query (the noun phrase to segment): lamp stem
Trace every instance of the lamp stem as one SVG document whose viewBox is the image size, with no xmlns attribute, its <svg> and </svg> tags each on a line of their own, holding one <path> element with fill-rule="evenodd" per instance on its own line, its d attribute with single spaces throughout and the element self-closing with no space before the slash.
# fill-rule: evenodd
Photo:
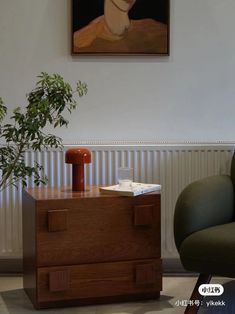
<svg viewBox="0 0 235 314">
<path fill-rule="evenodd" d="M 85 191 L 84 173 L 84 164 L 81 165 L 77 164 L 73 164 L 72 169 L 72 190 L 75 191 Z"/>
</svg>

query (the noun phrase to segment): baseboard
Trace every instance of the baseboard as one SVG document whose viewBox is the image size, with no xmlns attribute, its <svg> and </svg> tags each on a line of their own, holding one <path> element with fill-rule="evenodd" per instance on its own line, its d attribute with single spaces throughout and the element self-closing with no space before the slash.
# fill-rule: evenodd
<svg viewBox="0 0 235 314">
<path fill-rule="evenodd" d="M 22 259 L 18 258 L 12 258 L 8 259 L 0 259 L 0 273 L 2 274 L 6 273 L 10 274 L 12 273 L 16 274 L 17 273 L 22 273 L 23 268 L 22 265 Z"/>
<path fill-rule="evenodd" d="M 179 258 L 163 258 L 163 272 L 166 273 L 184 273 L 186 272 L 182 265 L 182 264 Z"/>
<path fill-rule="evenodd" d="M 0 259 L 0 273 L 4 274 L 5 273 L 22 273 L 22 259 L 18 258 L 16 259 L 12 258 L 10 259 Z M 189 273 L 185 271 L 179 259 L 175 258 L 166 258 L 164 259 L 163 260 L 163 271 L 164 273 L 177 274 L 182 273 L 186 274 Z"/>
</svg>

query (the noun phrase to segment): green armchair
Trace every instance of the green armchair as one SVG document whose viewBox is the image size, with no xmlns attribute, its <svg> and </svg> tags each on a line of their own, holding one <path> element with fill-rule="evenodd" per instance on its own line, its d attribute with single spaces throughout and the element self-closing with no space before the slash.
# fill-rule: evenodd
<svg viewBox="0 0 235 314">
<path fill-rule="evenodd" d="M 235 246 L 234 195 L 235 173 L 235 154 L 234 154 L 231 167 L 231 176 L 222 175 L 209 177 L 192 183 L 183 190 L 176 203 L 174 219 L 174 234 L 176 246 L 178 250 L 183 267 L 189 271 L 200 273 L 198 280 L 191 296 L 191 300 L 200 300 L 202 298 L 198 292 L 198 287 L 202 284 L 209 283 L 212 275 L 216 275 L 230 277 L 235 277 Z M 197 313 L 198 307 L 187 306 L 185 313 Z"/>
</svg>

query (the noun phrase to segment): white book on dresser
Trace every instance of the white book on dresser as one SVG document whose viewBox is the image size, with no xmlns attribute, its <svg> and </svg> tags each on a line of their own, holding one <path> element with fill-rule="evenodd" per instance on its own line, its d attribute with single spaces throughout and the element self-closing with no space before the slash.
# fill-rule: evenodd
<svg viewBox="0 0 235 314">
<path fill-rule="evenodd" d="M 161 185 L 157 184 L 149 184 L 133 182 L 132 183 L 130 187 L 122 187 L 118 185 L 107 186 L 105 187 L 100 187 L 100 191 L 103 193 L 113 194 L 117 194 L 125 196 L 137 196 L 142 194 L 149 193 L 155 191 L 160 191 L 161 189 Z"/>
</svg>

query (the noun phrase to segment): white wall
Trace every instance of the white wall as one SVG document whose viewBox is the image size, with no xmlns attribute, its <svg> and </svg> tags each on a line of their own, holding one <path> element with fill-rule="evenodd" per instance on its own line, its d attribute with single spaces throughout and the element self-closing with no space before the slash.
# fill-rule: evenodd
<svg viewBox="0 0 235 314">
<path fill-rule="evenodd" d="M 171 0 L 171 57 L 71 57 L 70 52 L 70 0 L 0 0 L 0 94 L 11 107 L 25 104 L 25 95 L 33 86 L 36 75 L 43 71 L 61 73 L 71 84 L 80 78 L 89 84 L 89 94 L 80 103 L 79 109 L 71 118 L 70 129 L 57 133 L 64 138 L 65 143 L 77 142 L 81 140 L 129 140 L 182 142 L 183 141 L 233 141 L 235 133 L 235 42 L 234 38 L 235 20 L 235 0 Z"/>
</svg>

